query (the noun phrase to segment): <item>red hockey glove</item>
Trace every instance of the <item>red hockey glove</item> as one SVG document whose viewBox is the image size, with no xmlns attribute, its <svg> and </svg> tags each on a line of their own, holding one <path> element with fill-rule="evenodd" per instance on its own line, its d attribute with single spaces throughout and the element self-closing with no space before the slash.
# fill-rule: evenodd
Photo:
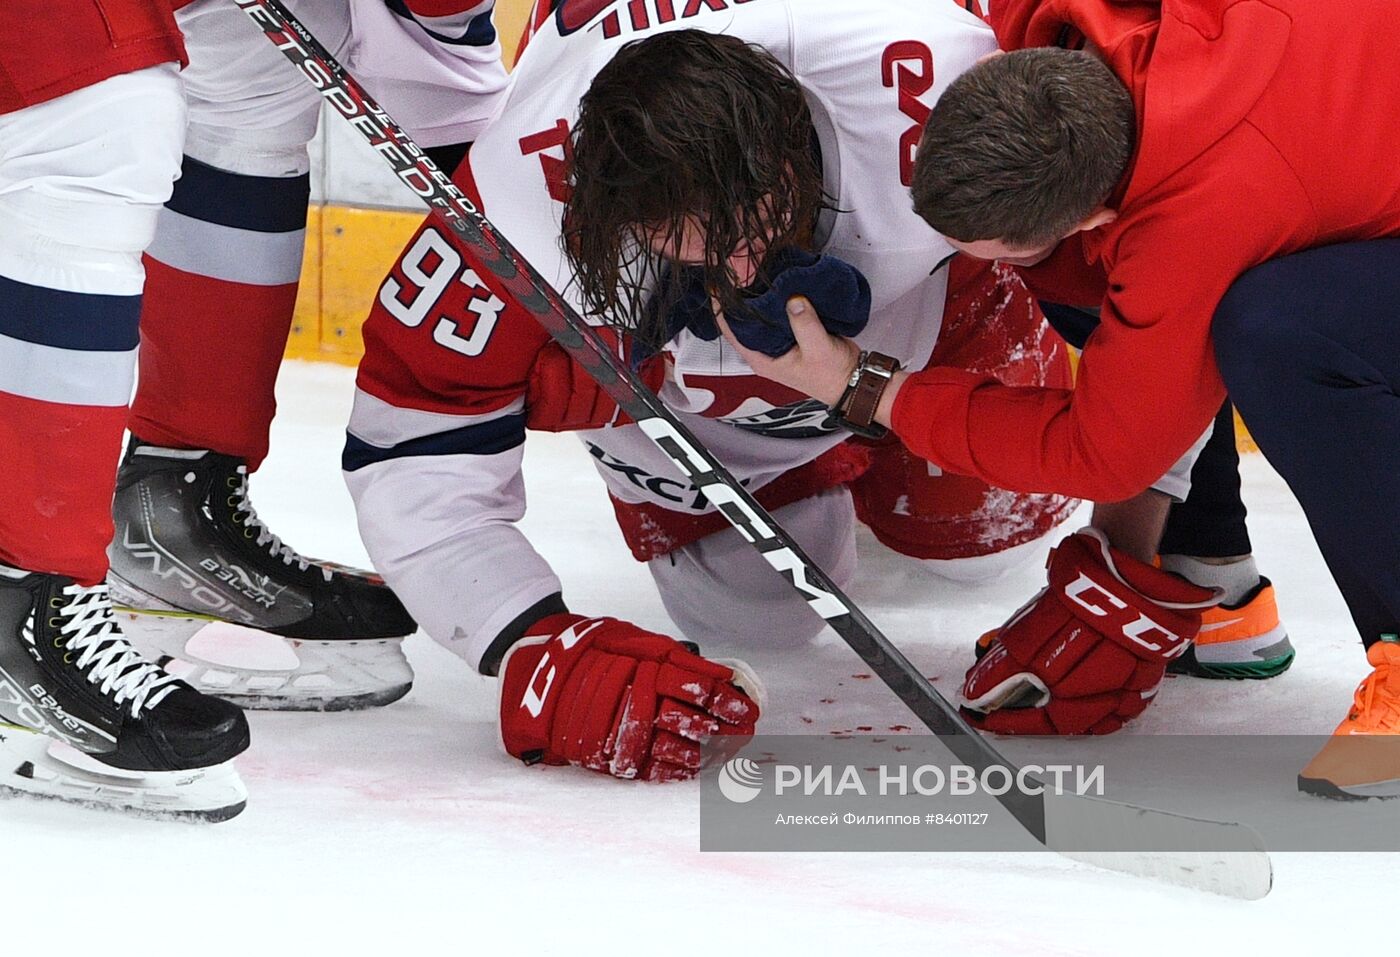
<svg viewBox="0 0 1400 957">
<path fill-rule="evenodd" d="M 1200 628 L 1202 610 L 1216 603 L 1218 594 L 1115 551 L 1099 531 L 1089 528 L 1066 539 L 1048 556 L 1049 586 L 1008 621 L 964 678 L 962 715 L 978 729 L 999 733 L 1057 735 L 1110 733 L 1143 711 L 1156 692 L 1170 660 L 1184 652 Z"/>
<path fill-rule="evenodd" d="M 558 343 L 549 340 L 539 352 L 530 370 L 526 395 L 527 428 L 537 431 L 561 432 L 630 424 L 632 420 Z M 637 371 L 644 383 L 654 392 L 660 389 L 666 375 L 665 354 L 661 353 L 645 360 Z M 609 330 L 601 330 L 610 341 L 616 341 L 616 335 Z"/>
<path fill-rule="evenodd" d="M 543 619 L 508 653 L 501 666 L 501 732 L 506 752 L 529 763 L 572 764 L 620 777 L 662 781 L 692 778 L 702 765 L 699 741 L 710 735 L 752 735 L 760 706 L 738 683 L 743 680 L 757 694 L 756 681 L 736 662 L 737 670 L 688 652 L 679 642 L 616 619 L 560 614 Z"/>
</svg>

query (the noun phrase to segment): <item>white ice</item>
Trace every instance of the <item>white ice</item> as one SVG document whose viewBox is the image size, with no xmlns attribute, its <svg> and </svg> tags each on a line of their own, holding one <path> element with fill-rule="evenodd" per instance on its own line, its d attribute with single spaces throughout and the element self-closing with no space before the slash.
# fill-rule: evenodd
<svg viewBox="0 0 1400 957">
<path fill-rule="evenodd" d="M 419 635 L 407 647 L 419 678 L 409 698 L 385 709 L 352 715 L 254 714 L 254 747 L 239 764 L 253 796 L 243 816 L 221 826 L 162 824 L 21 801 L 0 802 L 1 914 L 6 953 L 329 955 L 870 953 L 973 955 L 1331 953 L 1376 940 L 1400 860 L 1390 854 L 1275 854 L 1276 889 L 1261 903 L 1235 902 L 1094 870 L 1050 855 L 701 854 L 698 850 L 698 787 L 625 784 L 571 769 L 522 767 L 496 746 L 494 684 Z M 1295 500 L 1261 457 L 1245 462 L 1245 495 L 1261 568 L 1273 578 L 1300 658 L 1290 673 L 1266 683 L 1171 679 L 1152 708 L 1125 733 L 1262 732 L 1329 733 L 1367 666 Z M 252 482 L 253 499 L 270 526 L 300 551 L 349 563 L 366 562 L 337 466 L 354 374 L 333 366 L 288 363 L 282 376 L 271 457 Z M 665 630 L 669 625 L 646 571 L 627 555 L 594 469 L 571 436 L 531 435 L 525 466 L 531 505 L 525 530 L 562 576 L 571 606 Z M 968 660 L 970 640 L 1024 601 L 1039 585 L 1039 562 L 990 587 L 940 585 L 866 538 L 854 599 L 950 697 Z M 747 650 L 772 698 L 761 730 L 770 733 L 820 733 L 866 727 L 881 731 L 917 723 L 830 632 L 816 649 L 795 656 Z"/>
</svg>

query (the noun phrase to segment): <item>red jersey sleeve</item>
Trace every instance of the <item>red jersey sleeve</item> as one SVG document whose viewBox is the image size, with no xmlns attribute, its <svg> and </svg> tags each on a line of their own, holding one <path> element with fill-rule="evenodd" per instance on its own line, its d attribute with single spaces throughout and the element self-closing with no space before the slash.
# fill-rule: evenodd
<svg viewBox="0 0 1400 957">
<path fill-rule="evenodd" d="M 6 0 L 0 14 L 0 114 L 42 103 L 122 73 L 132 72 L 167 62 L 188 63 L 182 36 L 174 19 L 170 0 L 76 0 L 58 5 L 44 0 Z"/>
</svg>

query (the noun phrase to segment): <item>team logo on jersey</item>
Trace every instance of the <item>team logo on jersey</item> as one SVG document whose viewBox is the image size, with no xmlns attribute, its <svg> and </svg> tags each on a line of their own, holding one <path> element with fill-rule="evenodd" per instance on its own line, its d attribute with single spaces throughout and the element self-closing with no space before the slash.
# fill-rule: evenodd
<svg viewBox="0 0 1400 957">
<path fill-rule="evenodd" d="M 727 375 L 684 371 L 678 367 L 664 397 L 672 408 L 721 421 L 747 432 L 774 438 L 795 439 L 817 438 L 831 434 L 839 429 L 823 403 L 748 372 Z"/>
<path fill-rule="evenodd" d="M 887 47 L 882 56 L 881 68 L 883 86 L 897 90 L 899 109 L 912 123 L 902 136 L 900 142 L 900 167 L 902 184 L 907 187 L 912 186 L 915 155 L 926 123 L 931 113 L 931 106 L 922 99 L 933 87 L 935 76 L 932 49 L 922 41 L 906 40 L 894 43 Z"/>
<path fill-rule="evenodd" d="M 818 400 L 810 399 L 795 404 L 771 409 L 751 415 L 722 417 L 721 420 L 742 430 L 767 437 L 799 439 L 820 437 L 832 434 L 840 429 L 831 415 L 827 406 Z"/>
</svg>

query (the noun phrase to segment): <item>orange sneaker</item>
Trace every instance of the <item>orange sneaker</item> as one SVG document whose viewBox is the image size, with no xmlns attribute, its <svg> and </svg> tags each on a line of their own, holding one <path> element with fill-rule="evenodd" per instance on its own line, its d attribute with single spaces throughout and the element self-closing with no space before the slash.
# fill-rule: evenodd
<svg viewBox="0 0 1400 957">
<path fill-rule="evenodd" d="M 1375 669 L 1357 688 L 1351 709 L 1328 742 L 1298 775 L 1298 789 L 1303 792 L 1336 799 L 1357 799 L 1400 796 L 1400 636 L 1387 636 L 1370 647 L 1366 656 Z"/>
<path fill-rule="evenodd" d="M 1204 612 L 1201 630 L 1190 648 L 1167 667 L 1169 673 L 1219 679 L 1262 679 L 1277 676 L 1290 668 L 1295 656 L 1295 651 L 1279 618 L 1274 587 L 1268 579 L 1261 577 L 1259 585 L 1235 605 L 1218 605 Z"/>
</svg>

